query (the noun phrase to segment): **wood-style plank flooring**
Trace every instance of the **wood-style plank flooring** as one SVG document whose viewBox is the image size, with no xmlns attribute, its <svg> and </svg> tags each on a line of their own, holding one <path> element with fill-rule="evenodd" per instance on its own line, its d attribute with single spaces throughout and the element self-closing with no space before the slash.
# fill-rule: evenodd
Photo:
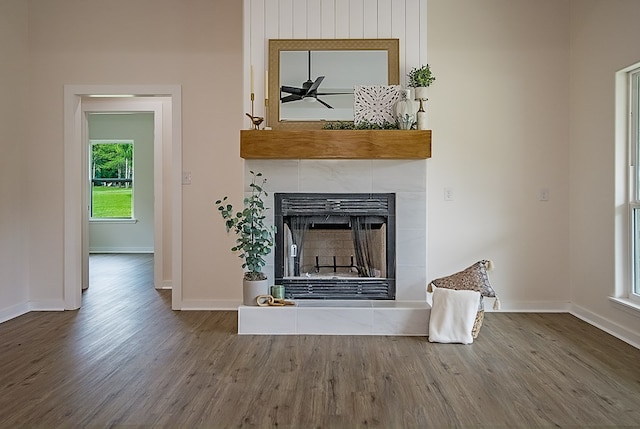
<svg viewBox="0 0 640 429">
<path fill-rule="evenodd" d="M 174 312 L 170 308 L 170 291 L 156 291 L 152 285 L 152 261 L 148 255 L 96 255 L 91 258 L 92 285 L 84 294 L 81 310 L 64 312 L 33 312 L 0 324 L 0 427 L 138 427 L 197 428 L 249 427 L 336 428 L 365 427 L 393 428 L 458 427 L 640 427 L 640 351 L 568 314 L 487 313 L 479 338 L 471 345 L 430 344 L 426 338 L 408 337 L 324 336 L 237 336 L 237 312 L 203 311 Z"/>
</svg>

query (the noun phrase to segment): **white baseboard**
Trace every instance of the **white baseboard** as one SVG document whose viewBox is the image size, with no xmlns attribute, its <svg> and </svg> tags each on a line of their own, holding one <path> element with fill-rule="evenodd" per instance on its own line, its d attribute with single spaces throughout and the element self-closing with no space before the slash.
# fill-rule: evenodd
<svg viewBox="0 0 640 429">
<path fill-rule="evenodd" d="M 1 309 L 0 310 L 0 323 L 2 323 L 20 316 L 29 312 L 30 311 L 30 307 L 28 302 L 24 302 Z"/>
<path fill-rule="evenodd" d="M 154 253 L 154 247 L 113 247 L 92 247 L 89 249 L 89 253 Z"/>
<path fill-rule="evenodd" d="M 604 331 L 629 344 L 636 348 L 640 349 L 640 334 L 632 331 L 612 321 L 602 317 L 580 306 L 572 304 L 570 313 L 576 317 Z"/>
<path fill-rule="evenodd" d="M 172 290 L 172 280 L 164 280 L 161 285 L 155 287 L 155 289 L 160 290 Z"/>
<path fill-rule="evenodd" d="M 50 301 L 30 301 L 17 304 L 0 310 L 0 323 L 2 323 L 23 315 L 32 311 L 64 311 L 64 301 L 60 300 L 52 300 Z"/>
<path fill-rule="evenodd" d="M 486 312 L 515 312 L 538 313 L 566 313 L 570 312 L 571 305 L 570 302 L 548 301 L 518 301 L 500 300 L 500 309 L 493 309 L 495 298 L 484 298 L 484 306 Z"/>
<path fill-rule="evenodd" d="M 218 311 L 237 311 L 239 306 L 242 304 L 241 300 L 183 300 L 181 304 L 181 310 Z"/>
</svg>

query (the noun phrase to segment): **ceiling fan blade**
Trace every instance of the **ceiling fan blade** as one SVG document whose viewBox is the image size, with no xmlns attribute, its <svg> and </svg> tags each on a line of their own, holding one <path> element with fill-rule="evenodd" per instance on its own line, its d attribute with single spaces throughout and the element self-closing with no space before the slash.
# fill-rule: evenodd
<svg viewBox="0 0 640 429">
<path fill-rule="evenodd" d="M 302 88 L 293 87 L 289 86 L 282 86 L 281 88 L 281 92 L 285 92 L 290 94 L 294 94 L 302 96 L 302 95 L 306 94 L 307 91 Z"/>
<path fill-rule="evenodd" d="M 307 91 L 306 95 L 310 95 L 315 92 L 322 82 L 324 80 L 325 76 L 319 76 L 313 83 L 309 89 Z"/>
<path fill-rule="evenodd" d="M 280 99 L 282 103 L 285 103 L 295 101 L 302 100 L 302 97 L 298 95 L 293 94 L 285 97 L 283 97 Z"/>
<path fill-rule="evenodd" d="M 326 107 L 330 109 L 333 109 L 333 107 L 322 100 L 318 98 L 316 98 L 318 102 L 319 102 L 325 106 Z"/>
<path fill-rule="evenodd" d="M 316 95 L 320 96 L 321 95 L 351 95 L 354 93 L 352 92 L 337 92 L 321 93 L 317 92 Z"/>
</svg>

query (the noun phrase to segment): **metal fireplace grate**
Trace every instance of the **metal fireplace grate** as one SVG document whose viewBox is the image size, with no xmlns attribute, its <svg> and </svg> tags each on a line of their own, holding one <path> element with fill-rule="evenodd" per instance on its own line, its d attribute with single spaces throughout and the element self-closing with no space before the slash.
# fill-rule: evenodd
<svg viewBox="0 0 640 429">
<path fill-rule="evenodd" d="M 285 297 L 289 299 L 388 299 L 390 294 L 390 282 L 385 279 L 366 280 L 362 278 L 356 280 L 336 279 L 324 279 L 320 281 L 293 279 L 285 279 Z"/>
</svg>

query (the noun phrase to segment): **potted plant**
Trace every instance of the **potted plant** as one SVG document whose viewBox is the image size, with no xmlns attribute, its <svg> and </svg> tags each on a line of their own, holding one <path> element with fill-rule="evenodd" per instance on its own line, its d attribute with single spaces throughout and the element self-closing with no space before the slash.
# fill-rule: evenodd
<svg viewBox="0 0 640 429">
<path fill-rule="evenodd" d="M 408 74 L 409 82 L 408 80 L 408 85 L 415 88 L 415 99 L 427 100 L 426 92 L 426 88 L 430 86 L 435 79 L 430 68 L 429 63 L 420 67 L 416 67 L 412 68 Z"/>
<path fill-rule="evenodd" d="M 243 305 L 256 305 L 255 300 L 256 296 L 268 293 L 268 284 L 266 275 L 261 271 L 266 263 L 264 257 L 270 253 L 274 242 L 275 227 L 265 225 L 265 207 L 263 198 L 268 196 L 263 187 L 267 180 L 262 177 L 262 173 L 255 173 L 251 171 L 253 177 L 250 185 L 251 191 L 251 196 L 244 198 L 244 210 L 235 212 L 233 206 L 227 202 L 227 197 L 216 201 L 217 208 L 225 222 L 227 232 L 233 230 L 237 236 L 236 245 L 230 249 L 234 252 L 239 252 L 238 256 L 243 260 L 242 266 L 245 270 L 243 284 Z"/>
</svg>

